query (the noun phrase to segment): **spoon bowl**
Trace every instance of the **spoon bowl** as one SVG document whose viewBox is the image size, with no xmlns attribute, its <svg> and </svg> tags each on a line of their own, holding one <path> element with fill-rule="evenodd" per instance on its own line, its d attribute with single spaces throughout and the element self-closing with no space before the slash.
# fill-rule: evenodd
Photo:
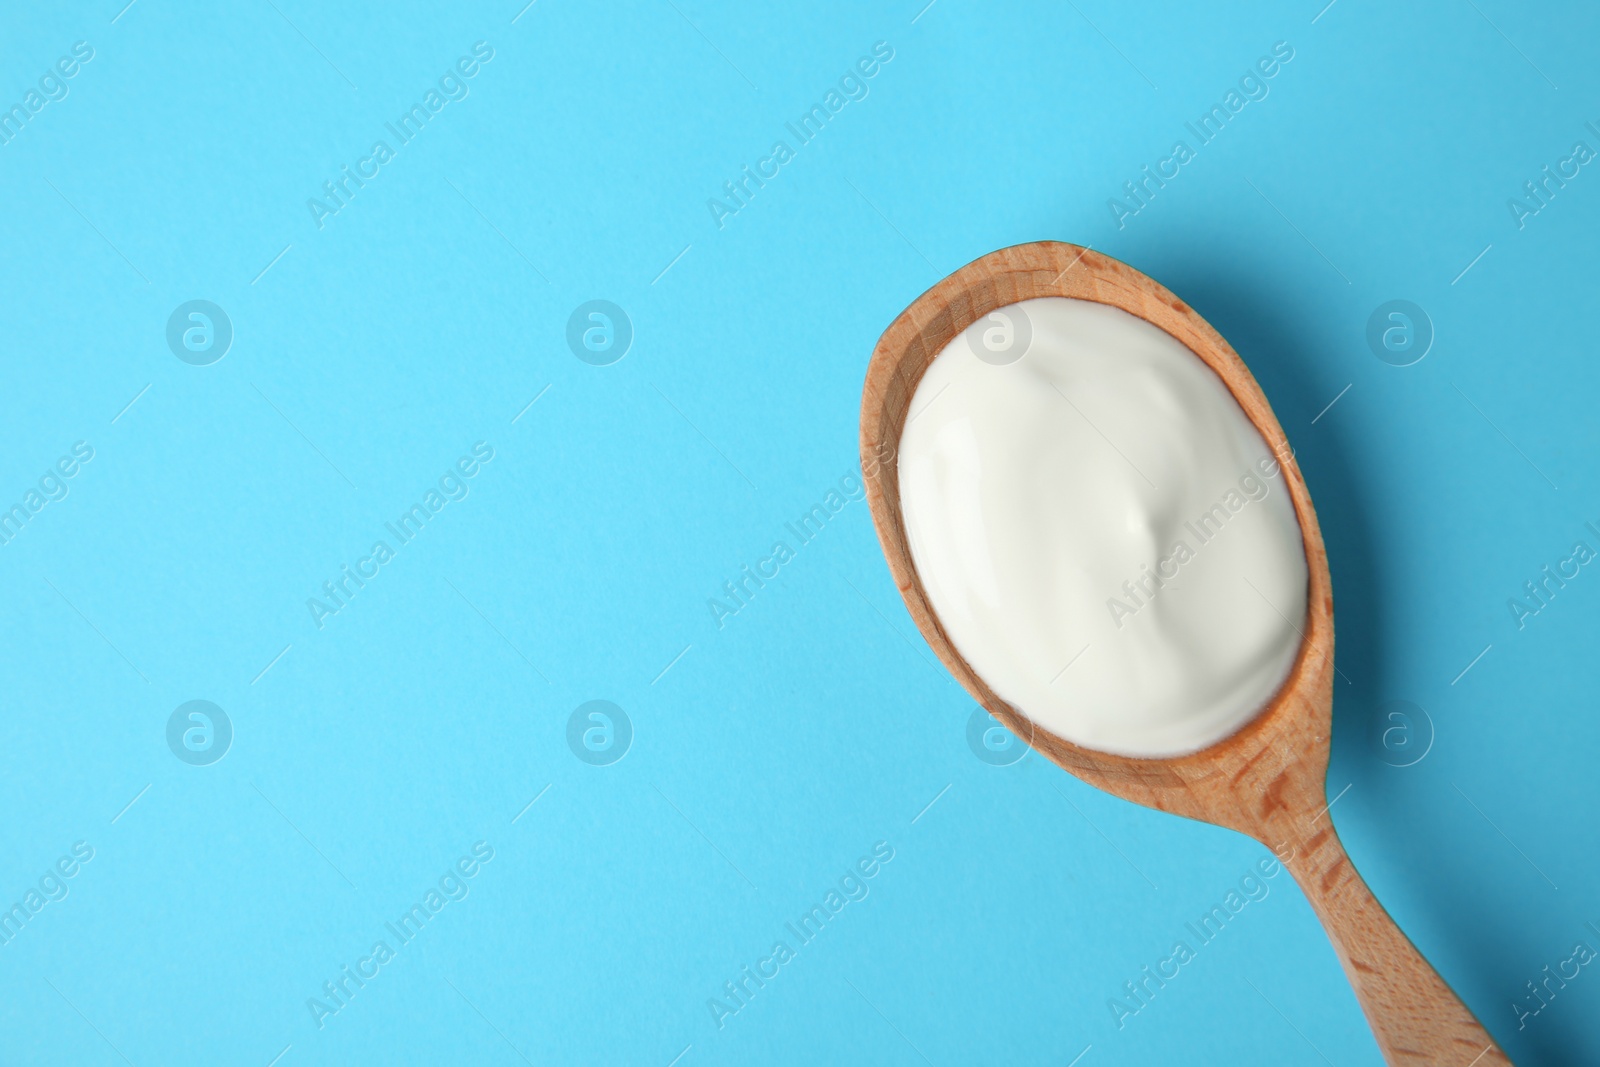
<svg viewBox="0 0 1600 1067">
<path fill-rule="evenodd" d="M 1308 490 L 1281 427 L 1253 376 L 1230 346 L 1202 317 L 1157 282 L 1122 263 L 1078 245 L 1040 241 L 993 252 L 949 275 L 913 302 L 885 331 L 874 350 L 864 385 L 861 424 L 862 467 L 870 509 L 891 572 L 918 629 L 946 667 L 992 716 L 1064 769 L 1121 799 L 1243 832 L 1273 850 L 1294 876 L 1324 925 L 1389 1063 L 1483 1067 L 1511 1062 L 1389 917 L 1352 866 L 1328 817 L 1325 781 L 1330 749 L 1333 665 L 1333 604 L 1326 552 Z M 962 657 L 943 629 L 913 562 L 899 495 L 898 446 L 917 385 L 936 356 L 967 327 L 1000 307 L 1038 297 L 1068 297 L 1110 305 L 1151 323 L 1183 344 L 1218 375 L 1275 455 L 1299 521 L 1308 570 L 1307 616 L 1295 624 L 1303 639 L 1289 675 L 1263 711 L 1233 734 L 1195 753 L 1169 758 L 1132 758 L 1079 746 L 1026 719 L 997 695 Z"/>
</svg>

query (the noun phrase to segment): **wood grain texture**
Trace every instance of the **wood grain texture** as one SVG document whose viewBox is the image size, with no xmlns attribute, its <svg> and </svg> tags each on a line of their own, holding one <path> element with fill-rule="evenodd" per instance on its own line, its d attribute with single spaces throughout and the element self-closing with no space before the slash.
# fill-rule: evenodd
<svg viewBox="0 0 1600 1067">
<path fill-rule="evenodd" d="M 911 616 L 943 664 L 990 713 L 1065 770 L 1123 799 L 1243 832 L 1275 851 L 1296 878 L 1327 931 L 1389 1063 L 1486 1067 L 1510 1062 L 1374 898 L 1345 854 L 1326 810 L 1325 779 L 1329 756 L 1333 674 L 1333 604 L 1325 549 L 1308 491 L 1279 424 L 1252 375 L 1226 341 L 1195 312 L 1157 282 L 1118 261 L 1072 244 L 1041 242 L 996 251 L 960 269 L 926 292 L 889 326 L 875 348 L 864 384 L 860 448 L 868 500 L 885 556 Z M 916 387 L 935 356 L 964 329 L 994 309 L 1028 298 L 1067 296 L 1115 306 L 1147 320 L 1180 341 L 1216 372 L 1277 455 L 1301 526 L 1309 573 L 1308 606 L 1300 652 L 1285 683 L 1264 712 L 1236 733 L 1199 753 L 1174 758 L 1136 759 L 1083 748 L 1023 719 L 991 691 L 954 649 L 925 594 L 912 559 L 899 502 L 897 448 Z"/>
</svg>

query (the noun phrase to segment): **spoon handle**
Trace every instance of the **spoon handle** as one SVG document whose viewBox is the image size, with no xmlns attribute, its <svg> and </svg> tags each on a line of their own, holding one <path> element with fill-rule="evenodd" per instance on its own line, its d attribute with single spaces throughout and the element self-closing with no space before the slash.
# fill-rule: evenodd
<svg viewBox="0 0 1600 1067">
<path fill-rule="evenodd" d="M 1388 1064 L 1452 1067 L 1498 1067 L 1512 1063 L 1479 1022 L 1408 939 L 1371 892 L 1351 862 L 1331 825 L 1321 828 L 1284 861 L 1323 924 Z"/>
</svg>

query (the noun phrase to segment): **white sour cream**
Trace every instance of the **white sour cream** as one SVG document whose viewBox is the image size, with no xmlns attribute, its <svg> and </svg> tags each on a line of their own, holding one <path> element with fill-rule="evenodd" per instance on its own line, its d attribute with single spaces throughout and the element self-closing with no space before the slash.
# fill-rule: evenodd
<svg viewBox="0 0 1600 1067">
<path fill-rule="evenodd" d="M 900 442 L 899 489 L 912 557 L 934 609 L 956 649 L 993 691 L 1032 722 L 1078 745 L 1123 755 L 1156 758 L 1195 752 L 1230 735 L 1254 717 L 1275 694 L 1295 660 L 1306 618 L 1307 564 L 1294 508 L 1272 452 L 1217 375 L 1183 344 L 1153 325 L 1112 306 L 1074 299 L 1044 297 L 1007 306 L 976 323 L 939 353 L 918 385 Z"/>
</svg>

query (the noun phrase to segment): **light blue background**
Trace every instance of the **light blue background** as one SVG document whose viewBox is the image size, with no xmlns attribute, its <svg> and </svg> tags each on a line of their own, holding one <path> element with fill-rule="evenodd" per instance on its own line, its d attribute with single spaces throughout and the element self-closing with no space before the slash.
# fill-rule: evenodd
<svg viewBox="0 0 1600 1067">
<path fill-rule="evenodd" d="M 0 502 L 9 507 L 78 439 L 96 455 L 0 554 L 0 897 L 9 906 L 78 840 L 96 854 L 0 953 L 0 1060 L 49 1064 L 678 1063 L 1378 1064 L 1379 1055 L 1324 934 L 1285 874 L 1121 1031 L 1106 1004 L 1266 853 L 1240 836 L 1109 799 L 1033 755 L 1006 769 L 978 761 L 965 740 L 972 703 L 932 660 L 889 581 L 864 502 L 852 502 L 721 630 L 706 603 L 857 464 L 857 414 L 867 354 L 890 319 L 942 275 L 995 248 L 1045 237 L 1088 243 L 1153 275 L 1208 317 L 1255 371 L 1300 456 L 1327 539 L 1339 611 L 1332 817 L 1377 896 L 1521 1065 L 1600 1061 L 1600 976 L 1588 968 L 1519 1032 L 1513 999 L 1582 940 L 1600 949 L 1595 707 L 1598 576 L 1588 567 L 1520 632 L 1505 602 L 1600 521 L 1594 315 L 1600 170 L 1589 166 L 1520 230 L 1505 202 L 1600 122 L 1594 9 L 1485 0 L 1208 5 L 990 3 L 750 5 L 705 0 L 367 5 L 99 1 L 9 8 L 0 40 L 0 99 L 9 107 L 79 39 L 96 55 L 1 151 Z M 1105 205 L 1280 40 L 1296 53 L 1256 101 L 1121 230 Z M 896 850 L 869 888 L 720 1030 L 707 1004 L 880 839 Z M 305 604 L 479 440 L 496 458 L 320 631 Z M 321 231 L 305 204 L 480 39 L 495 58 Z M 706 204 L 880 40 L 895 50 L 870 87 L 720 230 Z M 306 1005 L 479 840 L 495 858 L 321 1030 Z M 1427 359 L 1396 369 L 1366 347 L 1367 315 L 1395 297 L 1420 303 L 1438 333 Z M 625 307 L 637 334 L 626 359 L 594 368 L 566 348 L 568 313 L 597 297 Z M 567 716 L 592 698 L 623 706 L 637 733 L 622 762 L 593 768 L 566 747 Z M 168 314 L 197 297 L 225 307 L 236 335 L 224 360 L 195 368 L 166 348 Z M 166 748 L 167 716 L 192 698 L 223 706 L 236 734 L 224 760 L 192 768 Z M 1427 710 L 1435 743 L 1415 767 L 1388 766 L 1370 727 L 1395 698 Z"/>
</svg>

